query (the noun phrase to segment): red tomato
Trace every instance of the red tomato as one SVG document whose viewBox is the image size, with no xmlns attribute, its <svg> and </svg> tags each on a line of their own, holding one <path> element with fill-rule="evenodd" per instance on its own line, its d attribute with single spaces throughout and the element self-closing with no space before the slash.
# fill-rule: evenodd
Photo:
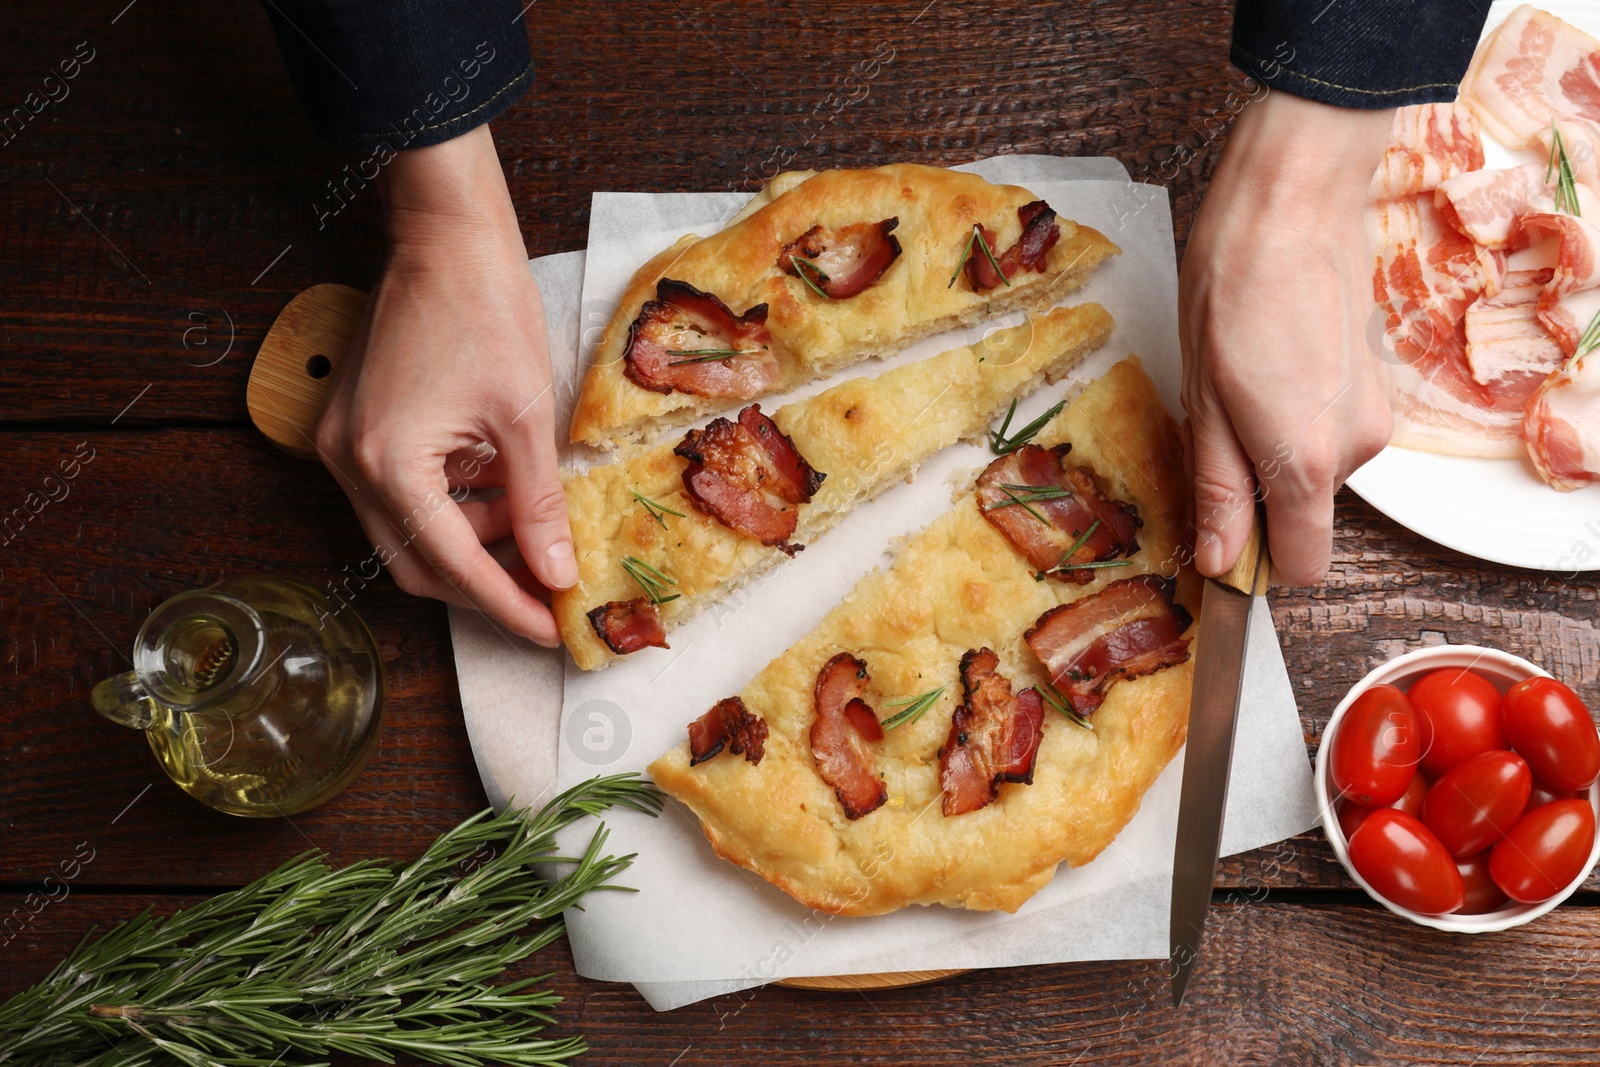
<svg viewBox="0 0 1600 1067">
<path fill-rule="evenodd" d="M 1588 800 L 1569 799 L 1555 801 L 1527 813 L 1493 849 L 1490 859 L 1490 871 L 1494 881 L 1513 899 L 1525 903 L 1534 903 L 1548 899 L 1581 875 L 1586 867 L 1595 836 L 1595 821 L 1592 806 Z"/>
<path fill-rule="evenodd" d="M 1333 786 L 1339 796 L 1369 807 L 1385 806 L 1400 799 L 1412 782 L 1421 748 L 1411 704 L 1399 689 L 1382 683 L 1366 690 L 1347 708 L 1331 741 L 1329 772 Z"/>
<path fill-rule="evenodd" d="M 1468 857 L 1457 859 L 1456 863 L 1463 880 L 1465 891 L 1465 902 L 1457 914 L 1482 914 L 1497 910 L 1507 902 L 1507 896 L 1492 879 L 1489 864 L 1491 852 L 1485 851 Z"/>
<path fill-rule="evenodd" d="M 1483 851 L 1504 836 L 1524 814 L 1531 788 L 1532 776 L 1524 760 L 1513 752 L 1498 750 L 1478 754 L 1458 764 L 1445 774 L 1427 793 L 1421 819 L 1452 856 L 1459 858 Z"/>
<path fill-rule="evenodd" d="M 1436 778 L 1468 758 L 1485 751 L 1508 748 L 1501 724 L 1501 693 L 1488 679 L 1470 670 L 1458 668 L 1444 668 L 1429 673 L 1413 684 L 1406 693 L 1415 710 L 1422 744 L 1421 767 Z"/>
<path fill-rule="evenodd" d="M 1523 756 L 1536 776 L 1556 789 L 1584 790 L 1600 776 L 1600 735 L 1588 711 L 1573 690 L 1552 678 L 1536 677 L 1519 682 L 1508 690 L 1503 701 L 1504 730 L 1511 747 Z"/>
<path fill-rule="evenodd" d="M 1558 790 L 1554 789 L 1538 779 L 1534 777 L 1527 806 L 1525 810 L 1529 811 L 1556 800 L 1567 799 L 1574 799 L 1580 797 L 1580 791 L 1574 790 Z"/>
<path fill-rule="evenodd" d="M 1445 914 L 1459 909 L 1464 903 L 1465 889 L 1462 877 L 1455 863 L 1432 833 L 1415 817 L 1394 809 L 1379 809 L 1369 816 L 1349 843 L 1349 855 L 1354 868 L 1380 896 L 1398 906 L 1426 914 Z"/>
<path fill-rule="evenodd" d="M 1431 782 L 1425 775 L 1419 773 L 1414 776 L 1410 785 L 1402 796 L 1388 807 L 1403 811 L 1421 819 L 1424 800 Z M 1338 810 L 1338 820 L 1347 842 L 1370 814 L 1376 809 L 1348 801 L 1341 801 Z"/>
</svg>

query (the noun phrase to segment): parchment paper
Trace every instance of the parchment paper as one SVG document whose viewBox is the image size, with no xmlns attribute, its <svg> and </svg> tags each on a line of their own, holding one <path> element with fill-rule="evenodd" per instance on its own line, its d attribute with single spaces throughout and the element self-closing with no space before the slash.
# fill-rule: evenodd
<svg viewBox="0 0 1600 1067">
<path fill-rule="evenodd" d="M 567 916 L 577 971 L 590 978 L 632 982 L 660 1010 L 784 977 L 1166 956 L 1168 902 L 1182 755 L 1146 794 L 1141 812 L 1094 864 L 1062 872 L 1014 916 L 918 908 L 863 920 L 813 914 L 758 878 L 715 857 L 688 811 L 673 802 L 658 821 L 626 812 L 610 815 L 610 851 L 639 853 L 624 880 L 640 893 L 593 895 Z M 492 802 L 535 803 L 594 774 L 640 769 L 682 738 L 686 723 L 723 695 L 738 691 L 759 668 L 812 628 L 864 573 L 887 562 L 890 540 L 920 528 L 950 507 L 952 487 L 967 483 L 989 458 L 980 446 L 959 445 L 929 460 L 914 480 L 861 507 L 795 559 L 669 635 L 673 647 L 587 674 L 551 654 L 500 632 L 479 615 L 451 609 L 452 628 L 468 733 Z M 1079 387 L 1131 351 L 1139 353 L 1175 415 L 1180 371 L 1176 334 L 1176 276 L 1170 216 L 1164 189 L 1130 184 L 1115 161 L 1006 156 L 962 168 L 1028 186 L 1065 216 L 1098 228 L 1124 248 L 1068 301 L 1099 300 L 1118 320 L 1112 340 L 1072 377 Z M 711 233 L 743 204 L 744 194 L 595 194 L 588 250 L 533 262 L 546 301 L 563 426 L 584 361 L 636 265 L 686 232 Z M 1257 601 L 1223 844 L 1224 855 L 1259 847 L 1310 828 L 1318 819 L 1299 721 L 1269 612 Z M 1014 318 L 923 342 L 894 359 L 851 368 L 826 381 L 762 402 L 772 408 L 840 381 L 968 343 Z M 1065 383 L 1042 390 L 1019 406 L 1019 419 L 1030 418 L 1076 388 Z M 706 915 L 715 915 L 715 935 L 706 937 Z"/>
</svg>

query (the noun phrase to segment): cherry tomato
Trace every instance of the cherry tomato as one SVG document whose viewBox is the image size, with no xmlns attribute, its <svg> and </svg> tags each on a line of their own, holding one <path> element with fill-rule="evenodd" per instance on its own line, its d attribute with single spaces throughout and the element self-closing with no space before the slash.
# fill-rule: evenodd
<svg viewBox="0 0 1600 1067">
<path fill-rule="evenodd" d="M 1425 797 L 1421 819 L 1452 856 L 1459 858 L 1483 851 L 1504 836 L 1524 814 L 1531 788 L 1532 776 L 1524 760 L 1510 751 L 1496 750 L 1478 754 L 1458 764 L 1440 778 Z"/>
<path fill-rule="evenodd" d="M 1556 790 L 1535 777 L 1525 811 L 1529 811 L 1556 800 L 1579 798 L 1582 794 L 1577 790 Z"/>
<path fill-rule="evenodd" d="M 1525 903 L 1534 903 L 1548 899 L 1581 875 L 1586 867 L 1595 836 L 1595 818 L 1589 800 L 1570 799 L 1554 801 L 1527 813 L 1494 848 L 1490 857 L 1490 871 L 1494 881 L 1513 899 Z"/>
<path fill-rule="evenodd" d="M 1349 843 L 1349 854 L 1353 867 L 1380 896 L 1398 906 L 1426 914 L 1445 914 L 1459 909 L 1464 903 L 1465 889 L 1462 877 L 1454 861 L 1432 833 L 1415 817 L 1398 810 L 1385 808 L 1372 812 Z"/>
<path fill-rule="evenodd" d="M 1425 775 L 1419 773 L 1414 776 L 1410 785 L 1402 796 L 1388 807 L 1403 811 L 1421 819 L 1424 800 L 1431 782 Z M 1376 809 L 1348 801 L 1341 801 L 1338 810 L 1338 820 L 1347 842 L 1370 814 Z"/>
<path fill-rule="evenodd" d="M 1536 776 L 1556 789 L 1585 789 L 1600 776 L 1600 735 L 1588 711 L 1573 690 L 1552 678 L 1536 677 L 1519 682 L 1508 690 L 1503 701 L 1504 730 L 1511 747 L 1523 756 Z"/>
<path fill-rule="evenodd" d="M 1489 750 L 1508 748 L 1501 724 L 1501 693 L 1488 679 L 1470 670 L 1458 668 L 1444 668 L 1429 673 L 1413 684 L 1406 693 L 1415 710 L 1422 746 L 1421 767 L 1436 778 L 1470 757 Z"/>
<path fill-rule="evenodd" d="M 1397 801 L 1406 791 L 1413 779 L 1421 748 L 1412 708 L 1404 693 L 1392 685 L 1380 684 L 1366 690 L 1347 708 L 1332 741 L 1329 765 L 1330 779 L 1339 796 L 1369 807 L 1381 807 Z"/>
<path fill-rule="evenodd" d="M 1507 896 L 1493 880 L 1489 869 L 1490 851 L 1484 851 L 1471 856 L 1457 859 L 1456 863 L 1463 880 L 1466 899 L 1457 914 L 1482 914 L 1497 910 L 1507 902 Z"/>
</svg>

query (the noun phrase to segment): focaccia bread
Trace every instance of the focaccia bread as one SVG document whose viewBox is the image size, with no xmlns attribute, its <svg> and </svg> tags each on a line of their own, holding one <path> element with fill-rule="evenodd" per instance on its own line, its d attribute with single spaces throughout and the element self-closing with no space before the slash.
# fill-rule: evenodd
<svg viewBox="0 0 1600 1067">
<path fill-rule="evenodd" d="M 939 750 L 956 738 L 951 719 L 962 690 L 958 671 L 968 650 L 993 648 L 1001 672 L 1017 690 L 1046 683 L 1046 674 L 1023 639 L 1043 614 L 1063 604 L 1080 604 L 1131 574 L 1156 574 L 1175 579 L 1176 603 L 1199 609 L 1199 580 L 1187 564 L 1191 532 L 1177 429 L 1136 359 L 1129 358 L 1089 387 L 1035 439 L 1044 446 L 1070 441 L 1072 461 L 1092 466 L 1108 494 L 1136 505 L 1142 524 L 1130 566 L 1104 569 L 1085 586 L 1043 579 L 980 512 L 973 493 L 963 494 L 952 511 L 906 541 L 887 571 L 872 573 L 806 637 L 761 670 L 738 697 L 764 728 L 737 733 L 729 750 L 693 766 L 688 743 L 668 751 L 648 768 L 656 783 L 695 812 L 715 852 L 773 883 L 807 906 L 838 914 L 871 915 L 915 904 L 1013 911 L 1049 881 L 1061 861 L 1078 867 L 1093 860 L 1134 816 L 1142 796 L 1185 741 L 1192 667 L 1188 661 L 1110 685 L 1092 717 L 1092 733 L 1046 708 L 1031 779 L 998 785 L 993 801 L 962 814 L 944 814 Z M 853 820 L 843 806 L 844 796 L 822 779 L 813 752 L 820 670 L 842 655 L 857 656 L 870 676 L 863 698 L 884 713 L 940 685 L 945 690 L 920 717 L 888 730 L 873 747 L 888 799 Z M 758 764 L 735 754 L 765 745 Z"/>
<path fill-rule="evenodd" d="M 1062 375 L 1105 342 L 1115 323 L 1102 306 L 1091 303 L 1032 316 L 1019 326 L 996 331 L 982 341 L 886 371 L 875 378 L 855 378 L 773 412 L 771 418 L 811 467 L 825 475 L 810 502 L 800 505 L 793 539 L 801 545 L 814 540 L 856 506 L 910 476 L 922 461 L 959 440 L 977 436 L 1006 408 L 1008 401 Z M 657 612 L 664 633 L 745 582 L 789 557 L 785 550 L 732 529 L 694 505 L 683 483 L 688 461 L 674 451 L 674 442 L 651 448 L 630 459 L 596 467 L 567 480 L 566 491 L 579 568 L 578 584 L 553 594 L 552 606 L 564 641 L 579 669 L 594 670 L 622 658 L 601 638 L 590 613 L 606 605 L 635 601 L 645 590 L 622 562 L 635 559 L 675 583 L 662 591 L 677 598 L 641 609 Z"/>
<path fill-rule="evenodd" d="M 918 339 L 1016 309 L 1045 310 L 1084 282 L 1096 265 L 1120 249 L 1100 233 L 1056 215 L 1028 190 L 937 167 L 897 164 L 873 169 L 778 175 L 755 201 L 759 206 L 711 237 L 687 236 L 643 265 L 630 281 L 582 385 L 570 429 L 572 441 L 608 448 L 693 422 L 703 415 L 810 381 L 856 361 L 895 353 Z M 645 360 L 631 345 L 661 324 L 677 299 L 696 332 L 676 331 Z M 973 241 L 975 226 L 983 226 L 984 244 Z"/>
</svg>

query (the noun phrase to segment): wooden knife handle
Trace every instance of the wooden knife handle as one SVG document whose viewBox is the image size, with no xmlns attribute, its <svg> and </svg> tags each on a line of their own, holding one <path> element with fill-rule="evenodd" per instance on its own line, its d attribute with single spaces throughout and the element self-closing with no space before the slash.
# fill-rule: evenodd
<svg viewBox="0 0 1600 1067">
<path fill-rule="evenodd" d="M 1228 571 L 1216 578 L 1217 582 L 1249 595 L 1261 595 L 1267 592 L 1271 584 L 1271 563 L 1266 534 L 1266 515 L 1264 506 L 1258 499 L 1254 506 L 1254 518 L 1245 547 L 1238 560 Z"/>
</svg>

